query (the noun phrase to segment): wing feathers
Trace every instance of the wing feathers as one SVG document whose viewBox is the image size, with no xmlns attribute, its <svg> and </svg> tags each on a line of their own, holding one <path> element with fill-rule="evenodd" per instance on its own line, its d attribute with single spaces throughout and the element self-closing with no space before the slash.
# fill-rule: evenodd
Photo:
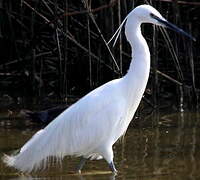
<svg viewBox="0 0 200 180">
<path fill-rule="evenodd" d="M 3 160 L 8 166 L 12 166 L 21 171 L 29 171 L 36 170 L 42 167 L 46 167 L 49 161 L 49 157 L 54 156 L 57 160 L 62 159 L 65 155 L 88 156 L 106 140 L 107 140 L 110 135 L 111 131 L 111 126 L 115 124 L 119 118 L 117 112 L 121 113 L 117 108 L 117 111 L 113 111 L 115 107 L 119 108 L 117 104 L 115 93 L 112 88 L 112 95 L 109 97 L 105 97 L 106 94 L 111 94 L 105 91 L 110 91 L 107 84 L 90 93 L 73 105 L 63 112 L 44 129 L 39 131 L 21 148 L 20 153 L 15 156 L 9 156 L 5 155 Z M 99 155 L 95 155 L 94 157 L 100 157 Z"/>
</svg>

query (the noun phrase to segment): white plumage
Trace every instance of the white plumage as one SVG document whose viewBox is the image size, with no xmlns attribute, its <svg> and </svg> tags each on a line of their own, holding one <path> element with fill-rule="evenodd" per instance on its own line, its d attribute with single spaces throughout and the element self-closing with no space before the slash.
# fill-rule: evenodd
<svg viewBox="0 0 200 180">
<path fill-rule="evenodd" d="M 150 23 L 167 26 L 168 22 L 161 16 L 159 12 L 149 5 L 142 5 L 134 9 L 125 19 L 117 32 L 119 35 L 122 25 L 126 22 L 125 31 L 127 39 L 132 47 L 132 59 L 128 73 L 122 78 L 111 81 L 103 85 L 92 91 L 62 113 L 45 128 L 39 131 L 23 146 L 18 154 L 11 156 L 5 155 L 3 160 L 7 165 L 24 172 L 30 172 L 38 169 L 42 167 L 46 167 L 48 162 L 49 157 L 53 156 L 60 160 L 67 155 L 81 156 L 87 159 L 99 159 L 103 157 L 109 164 L 112 171 L 116 172 L 113 162 L 113 153 L 112 146 L 126 131 L 131 120 L 141 100 L 148 80 L 150 68 L 150 52 L 147 44 L 141 33 L 140 27 L 141 23 Z M 176 26 L 173 25 L 174 30 L 178 30 Z M 83 164 L 81 164 L 78 170 L 81 170 Z"/>
</svg>

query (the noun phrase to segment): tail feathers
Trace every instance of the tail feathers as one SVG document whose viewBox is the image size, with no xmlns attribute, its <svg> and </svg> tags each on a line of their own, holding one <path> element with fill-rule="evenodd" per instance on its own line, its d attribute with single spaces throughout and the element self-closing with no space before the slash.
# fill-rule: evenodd
<svg viewBox="0 0 200 180">
<path fill-rule="evenodd" d="M 2 161 L 9 167 L 13 167 L 18 170 L 24 172 L 29 172 L 33 170 L 34 169 L 29 167 L 24 168 L 21 164 L 17 162 L 17 156 L 15 156 L 11 155 L 11 156 L 4 154 L 3 158 L 2 156 Z"/>
<path fill-rule="evenodd" d="M 24 172 L 28 172 L 35 171 L 40 169 L 44 169 L 50 164 L 53 162 L 57 162 L 55 163 L 61 162 L 63 155 L 58 153 L 56 153 L 54 146 L 50 146 L 54 148 L 46 148 L 47 143 L 51 144 L 51 141 L 45 141 L 45 130 L 40 130 L 23 146 L 18 154 L 9 156 L 8 155 L 4 155 L 2 159 L 5 164 L 10 167 L 13 167 L 18 170 Z"/>
<path fill-rule="evenodd" d="M 2 160 L 8 167 L 12 167 L 22 172 L 28 172 L 28 173 L 39 170 L 43 170 L 46 169 L 47 165 L 48 167 L 52 164 L 50 163 L 55 163 L 61 165 L 61 162 L 62 158 L 58 157 L 52 158 L 54 157 L 47 157 L 42 160 L 41 160 L 37 162 L 33 161 L 31 164 L 30 161 L 32 159 L 28 159 L 28 161 L 24 161 L 24 159 L 21 160 L 20 154 L 16 156 L 11 156 L 4 154 L 3 158 L 2 156 Z"/>
<path fill-rule="evenodd" d="M 14 156 L 9 156 L 5 154 L 4 155 L 2 158 L 2 160 L 7 166 L 11 167 L 14 166 L 15 162 L 15 160 Z"/>
<path fill-rule="evenodd" d="M 34 170 L 34 166 L 29 163 L 26 162 L 26 164 L 21 161 L 19 157 L 21 155 L 12 156 L 14 155 L 9 156 L 5 154 L 2 159 L 5 164 L 9 167 L 13 167 L 18 170 L 22 172 L 30 172 Z"/>
</svg>

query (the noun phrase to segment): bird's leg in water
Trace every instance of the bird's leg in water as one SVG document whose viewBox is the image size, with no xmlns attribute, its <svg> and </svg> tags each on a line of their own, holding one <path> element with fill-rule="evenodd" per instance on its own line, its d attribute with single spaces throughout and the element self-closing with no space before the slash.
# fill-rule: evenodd
<svg viewBox="0 0 200 180">
<path fill-rule="evenodd" d="M 117 174 L 117 170 L 116 169 L 113 161 L 112 160 L 110 164 L 109 162 L 109 167 L 111 171 L 115 174 Z"/>
<path fill-rule="evenodd" d="M 82 169 L 85 164 L 87 159 L 83 157 L 82 157 L 79 164 L 78 165 L 76 169 L 76 172 L 80 174 Z"/>
</svg>

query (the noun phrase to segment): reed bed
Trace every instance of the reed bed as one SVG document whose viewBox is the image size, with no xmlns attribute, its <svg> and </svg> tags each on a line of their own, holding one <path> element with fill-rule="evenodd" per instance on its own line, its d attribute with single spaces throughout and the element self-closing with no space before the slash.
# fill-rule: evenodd
<svg viewBox="0 0 200 180">
<path fill-rule="evenodd" d="M 114 48 L 106 43 L 110 38 L 124 18 L 135 6 L 146 3 L 150 4 L 157 8 L 167 19 L 181 27 L 192 34 L 197 38 L 197 42 L 193 42 L 168 30 L 158 29 L 157 27 L 145 26 L 143 30 L 151 50 L 152 58 L 152 64 L 150 78 L 143 102 L 143 106 L 160 107 L 167 101 L 181 109 L 185 107 L 198 107 L 198 100 L 200 84 L 198 80 L 200 73 L 199 33 L 200 21 L 199 15 L 200 5 L 199 1 L 157 0 L 112 0 L 108 1 L 96 0 L 95 1 L 89 0 L 76 1 L 68 0 L 22 0 L 18 1 L 6 0 L 0 1 L 0 77 L 0 97 L 7 95 L 16 99 L 19 97 L 27 97 L 37 99 L 35 102 L 39 103 L 53 99 L 57 99 L 69 102 L 69 98 L 80 97 L 96 87 L 114 78 L 118 78 L 124 75 L 127 71 L 130 61 L 130 47 L 126 41 L 124 33 L 121 34 L 119 40 Z"/>
</svg>

